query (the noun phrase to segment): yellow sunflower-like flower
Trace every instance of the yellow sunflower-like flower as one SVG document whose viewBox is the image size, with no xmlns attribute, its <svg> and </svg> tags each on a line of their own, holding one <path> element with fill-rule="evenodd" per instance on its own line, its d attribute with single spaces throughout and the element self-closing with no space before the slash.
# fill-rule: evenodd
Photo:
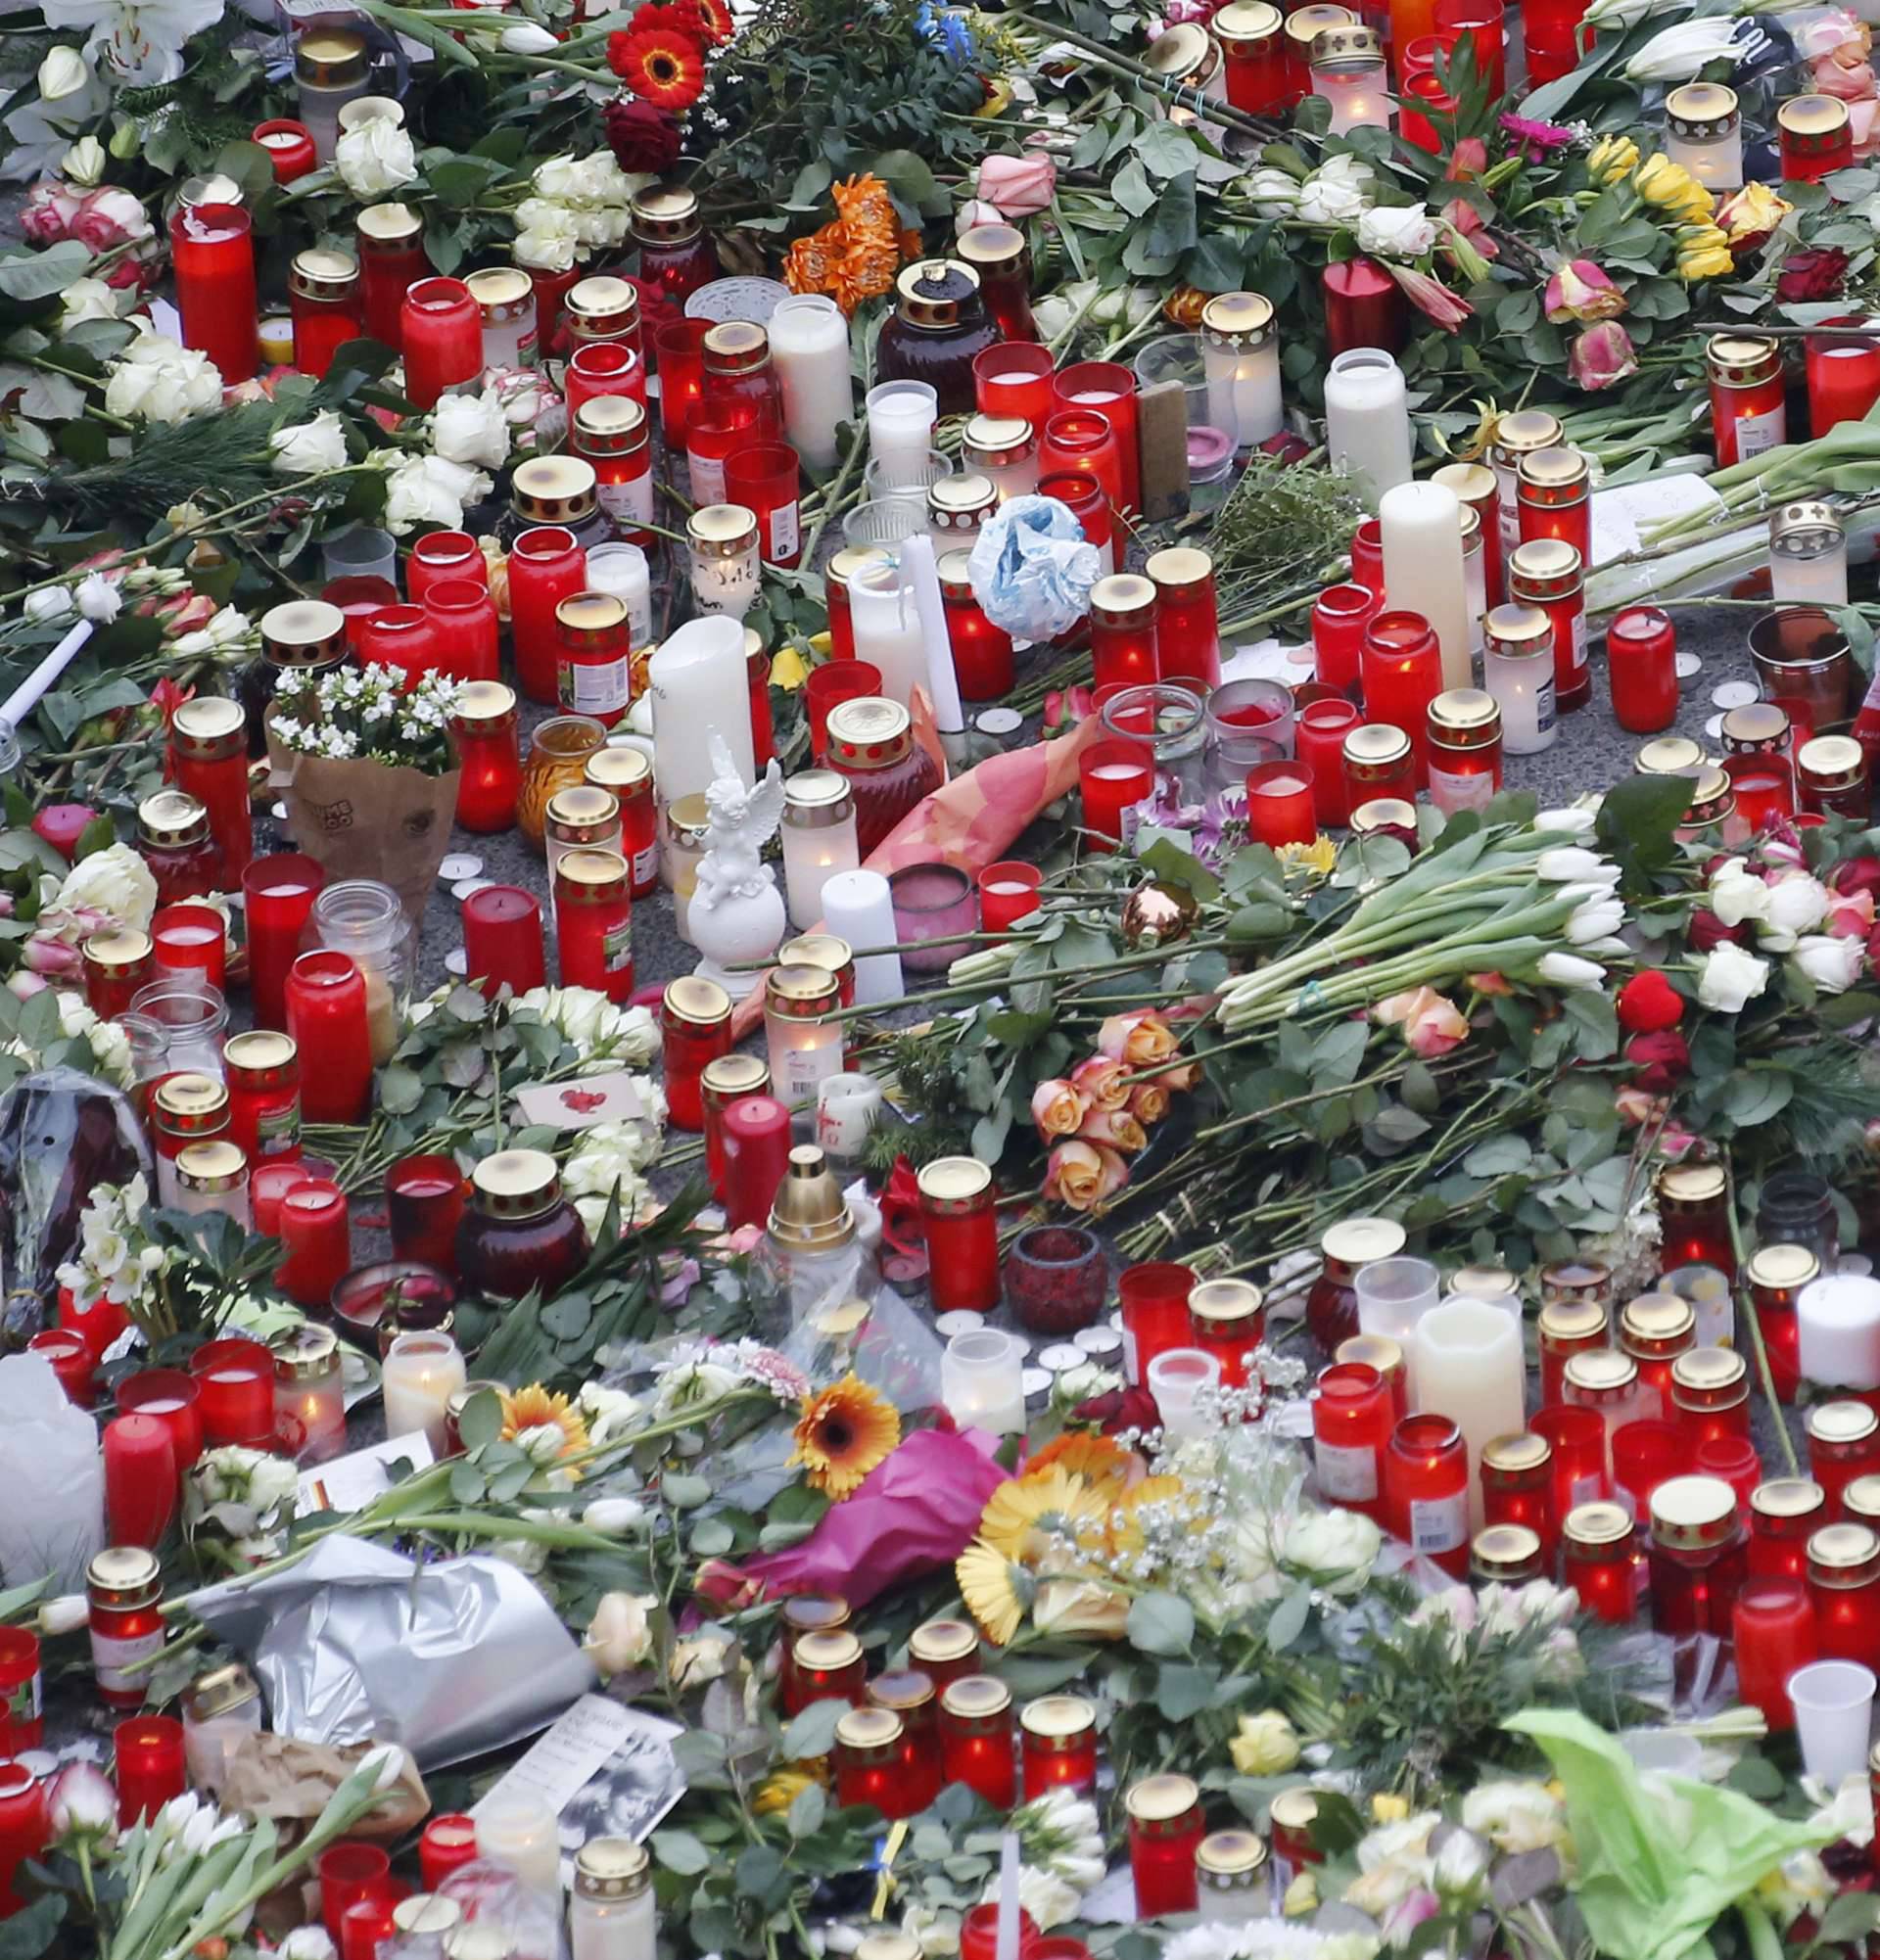
<svg viewBox="0 0 1880 1960">
<path fill-rule="evenodd" d="M 1112 1556 L 1138 1553 L 1144 1548 L 1147 1535 L 1140 1514 L 1145 1507 L 1165 1507 L 1182 1505 L 1187 1496 L 1187 1487 L 1178 1475 L 1164 1474 L 1146 1478 L 1123 1494 L 1116 1504 L 1105 1516 L 1101 1536 L 1101 1546 Z"/>
<path fill-rule="evenodd" d="M 806 1789 L 820 1785 L 826 1786 L 827 1779 L 806 1765 L 798 1764 L 778 1769 L 768 1776 L 752 1797 L 752 1808 L 756 1815 L 779 1814 L 787 1811 L 794 1800 Z"/>
<path fill-rule="evenodd" d="M 1310 843 L 1288 843 L 1279 847 L 1276 854 L 1285 867 L 1309 871 L 1321 875 L 1329 875 L 1337 868 L 1338 845 L 1329 837 L 1322 833 Z"/>
<path fill-rule="evenodd" d="M 566 1395 L 546 1390 L 539 1382 L 516 1390 L 498 1392 L 502 1418 L 501 1439 L 515 1443 L 529 1432 L 559 1429 L 563 1441 L 549 1462 L 563 1462 L 569 1478 L 579 1480 L 581 1470 L 565 1463 L 566 1459 L 584 1453 L 590 1444 L 585 1420 Z"/>
<path fill-rule="evenodd" d="M 1008 1480 L 996 1488 L 983 1511 L 979 1527 L 980 1538 L 1006 1558 L 1024 1563 L 1041 1558 L 1054 1538 L 1076 1538 L 1086 1528 L 1101 1525 L 1114 1494 L 1108 1487 L 1092 1485 L 1057 1465 L 1034 1476 Z"/>
<path fill-rule="evenodd" d="M 1596 143 L 1589 154 L 1587 162 L 1588 172 L 1593 181 L 1602 185 L 1611 185 L 1629 175 L 1639 163 L 1638 145 L 1628 136 L 1607 136 Z"/>
<path fill-rule="evenodd" d="M 983 1539 L 977 1539 L 956 1560 L 956 1578 L 967 1607 L 986 1637 L 1001 1647 L 1009 1644 L 1019 1627 L 1025 1610 L 1019 1587 L 1027 1582 L 1025 1573 Z"/>
<path fill-rule="evenodd" d="M 901 1434 L 900 1415 L 888 1399 L 852 1373 L 819 1394 L 805 1398 L 794 1433 L 796 1446 L 789 1464 L 806 1466 L 807 1482 L 835 1500 L 846 1498 L 898 1445 Z"/>
</svg>

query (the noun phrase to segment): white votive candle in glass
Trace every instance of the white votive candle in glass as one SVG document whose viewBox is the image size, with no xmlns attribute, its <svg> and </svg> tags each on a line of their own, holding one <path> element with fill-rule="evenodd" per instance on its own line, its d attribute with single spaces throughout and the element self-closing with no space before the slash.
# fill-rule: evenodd
<svg viewBox="0 0 1880 1960">
<path fill-rule="evenodd" d="M 837 303 L 822 294 L 791 295 L 779 302 L 767 322 L 772 359 L 781 388 L 786 439 L 806 463 L 818 468 L 830 468 L 837 456 L 837 425 L 853 419 L 854 405 L 848 324 Z"/>
<path fill-rule="evenodd" d="M 871 455 L 890 485 L 924 487 L 928 451 L 937 415 L 937 392 L 931 385 L 913 381 L 893 381 L 875 385 L 865 398 Z"/>
<path fill-rule="evenodd" d="M 910 580 L 899 561 L 889 560 L 865 567 L 850 577 L 849 605 L 856 659 L 874 665 L 882 676 L 881 695 L 908 707 L 915 686 L 926 686 L 929 677 L 925 636 Z"/>
<path fill-rule="evenodd" d="M 1381 496 L 1379 510 L 1387 607 L 1417 613 L 1432 623 L 1440 646 L 1444 689 L 1468 687 L 1473 679 L 1459 501 L 1452 491 L 1436 484 L 1412 482 L 1396 485 Z"/>
<path fill-rule="evenodd" d="M 1416 1398 L 1414 1332 L 1423 1316 L 1437 1305 L 1440 1295 L 1439 1271 L 1432 1262 L 1414 1256 L 1404 1255 L 1369 1262 L 1357 1269 L 1353 1281 L 1361 1333 L 1384 1335 L 1397 1342 L 1404 1354 L 1410 1409 L 1421 1407 Z"/>
<path fill-rule="evenodd" d="M 1385 62 L 1378 35 L 1368 28 L 1356 25 L 1327 29 L 1312 41 L 1310 65 L 1312 91 L 1333 105 L 1329 133 L 1338 137 L 1356 127 L 1389 128 L 1396 105 L 1388 91 Z"/>
<path fill-rule="evenodd" d="M 892 949 L 899 945 L 889 880 L 877 871 L 860 868 L 832 874 L 822 887 L 823 923 L 826 930 L 855 949 L 856 1000 L 859 1005 L 899 998 L 905 991 L 899 955 L 896 950 L 864 953 L 862 949 Z"/>
<path fill-rule="evenodd" d="M 1155 1403 L 1166 1439 L 1178 1441 L 1202 1435 L 1217 1425 L 1216 1419 L 1199 1407 L 1203 1395 L 1219 1386 L 1221 1366 L 1218 1358 L 1198 1348 L 1175 1348 L 1162 1351 L 1150 1362 L 1147 1374 L 1149 1390 Z"/>
<path fill-rule="evenodd" d="M 423 1430 L 435 1454 L 442 1455 L 446 1446 L 446 1417 L 450 1396 L 465 1385 L 467 1374 L 463 1356 L 447 1333 L 414 1330 L 397 1335 L 382 1365 L 382 1384 L 387 1437 L 397 1438 Z"/>
<path fill-rule="evenodd" d="M 559 1846 L 557 1813 L 540 1798 L 523 1796 L 508 1797 L 492 1795 L 475 1813 L 478 1857 L 510 1870 L 521 1883 L 535 1890 L 548 1892 L 559 1890 Z"/>
<path fill-rule="evenodd" d="M 942 1355 L 942 1402 L 957 1423 L 999 1435 L 1024 1432 L 1023 1351 L 1013 1337 L 997 1330 L 988 1329 L 953 1335 Z"/>
<path fill-rule="evenodd" d="M 822 890 L 830 875 L 859 866 L 858 829 L 849 779 L 835 770 L 811 770 L 786 779 L 781 834 L 788 914 L 791 924 L 801 930 L 813 927 L 822 916 Z"/>
<path fill-rule="evenodd" d="M 1490 609 L 1483 620 L 1483 687 L 1501 707 L 1504 752 L 1509 755 L 1534 754 L 1552 746 L 1558 736 L 1552 621 L 1543 609 L 1526 605 L 1503 605 Z"/>
<path fill-rule="evenodd" d="M 716 732 L 729 750 L 738 772 L 747 785 L 756 780 L 743 627 L 724 614 L 684 622 L 652 655 L 647 669 L 653 718 L 655 777 L 663 805 L 706 791 L 718 772 L 711 754 L 711 737 Z"/>
<path fill-rule="evenodd" d="M 848 1167 L 859 1162 L 885 1104 L 882 1090 L 872 1077 L 857 1070 L 831 1076 L 821 1083 L 818 1092 L 817 1143 L 832 1165 Z"/>
<path fill-rule="evenodd" d="M 1254 293 L 1232 293 L 1209 299 L 1201 312 L 1201 339 L 1209 424 L 1233 438 L 1237 449 L 1246 449 L 1281 433 L 1284 418 L 1278 340 L 1272 302 Z"/>
<path fill-rule="evenodd" d="M 1480 511 L 1459 500 L 1470 655 L 1472 660 L 1480 657 L 1483 649 L 1484 631 L 1483 623 L 1487 606 L 1485 554 Z"/>
<path fill-rule="evenodd" d="M 1720 83 L 1697 81 L 1672 89 L 1666 99 L 1666 154 L 1671 163 L 1682 166 L 1705 187 L 1715 192 L 1740 189 L 1744 182 L 1743 144 L 1737 93 Z"/>
<path fill-rule="evenodd" d="M 1865 1390 L 1880 1387 L 1880 1279 L 1849 1274 L 1832 1274 L 1808 1283 L 1796 1296 L 1800 1369 L 1803 1379 L 1818 1385 Z"/>
<path fill-rule="evenodd" d="M 1415 1325 L 1412 1371 L 1418 1411 L 1445 1415 L 1461 1428 L 1468 1449 L 1471 1532 L 1483 1527 L 1480 1464 L 1484 1447 L 1498 1436 L 1520 1433 L 1525 1424 L 1523 1346 L 1519 1314 L 1481 1300 L 1454 1299 L 1429 1309 Z"/>
<path fill-rule="evenodd" d="M 1784 505 L 1770 520 L 1770 569 L 1772 597 L 1777 605 L 1809 605 L 1837 609 L 1848 605 L 1848 543 L 1845 530 L 1831 506 L 1813 499 Z"/>
<path fill-rule="evenodd" d="M 588 547 L 586 589 L 618 597 L 627 608 L 631 646 L 635 651 L 650 645 L 653 637 L 649 565 L 644 549 L 627 540 L 611 540 Z"/>
<path fill-rule="evenodd" d="M 1383 349 L 1349 349 L 1334 358 L 1327 372 L 1325 391 L 1329 459 L 1334 467 L 1347 470 L 1373 508 L 1386 490 L 1412 480 L 1412 436 L 1404 375 L 1392 356 Z"/>
</svg>

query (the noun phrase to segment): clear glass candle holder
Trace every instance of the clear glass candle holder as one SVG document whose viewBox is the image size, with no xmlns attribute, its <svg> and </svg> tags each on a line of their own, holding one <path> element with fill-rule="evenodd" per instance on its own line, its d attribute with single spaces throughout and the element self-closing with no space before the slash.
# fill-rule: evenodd
<svg viewBox="0 0 1880 1960">
<path fill-rule="evenodd" d="M 1157 776 L 1172 781 L 1186 801 L 1199 801 L 1204 787 L 1204 754 L 1208 730 L 1202 697 L 1186 687 L 1165 681 L 1125 688 L 1103 705 L 1102 718 L 1108 737 L 1151 747 Z"/>
<path fill-rule="evenodd" d="M 882 547 L 888 552 L 912 537 L 927 531 L 924 490 L 868 499 L 844 515 L 842 526 L 844 541 L 851 548 Z"/>
<path fill-rule="evenodd" d="M 957 1423 L 997 1434 L 1024 1432 L 1023 1352 L 1014 1337 L 990 1328 L 952 1336 L 942 1357 L 942 1401 Z"/>
<path fill-rule="evenodd" d="M 1370 1262 L 1358 1268 L 1354 1276 L 1360 1332 L 1368 1334 L 1383 1334 L 1399 1342 L 1411 1367 L 1411 1406 L 1415 1407 L 1415 1328 L 1425 1313 L 1438 1304 L 1441 1281 L 1436 1265 L 1425 1259 L 1406 1255 Z"/>
<path fill-rule="evenodd" d="M 376 577 L 396 583 L 398 578 L 396 540 L 390 532 L 380 528 L 358 526 L 321 543 L 324 578 L 329 581 L 342 578 Z"/>
<path fill-rule="evenodd" d="M 1278 680 L 1257 678 L 1226 682 L 1212 691 L 1205 706 L 1210 746 L 1223 739 L 1251 734 L 1276 745 L 1283 756 L 1293 755 L 1295 704 L 1292 689 Z"/>
<path fill-rule="evenodd" d="M 954 472 L 956 465 L 940 449 L 928 448 L 921 459 L 877 459 L 868 464 L 864 474 L 866 500 L 912 504 L 919 515 L 919 531 L 928 529 L 926 493 L 929 488 Z"/>
<path fill-rule="evenodd" d="M 1198 1348 L 1182 1347 L 1165 1350 L 1149 1362 L 1146 1381 L 1158 1410 L 1165 1437 L 1178 1440 L 1205 1434 L 1212 1423 L 1209 1415 L 1201 1406 L 1202 1398 L 1220 1386 L 1221 1365 L 1216 1357 Z"/>
</svg>

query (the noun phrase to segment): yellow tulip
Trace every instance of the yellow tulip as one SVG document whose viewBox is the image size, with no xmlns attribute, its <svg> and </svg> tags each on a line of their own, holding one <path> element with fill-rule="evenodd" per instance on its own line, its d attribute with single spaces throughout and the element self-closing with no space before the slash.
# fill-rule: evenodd
<svg viewBox="0 0 1880 1960">
<path fill-rule="evenodd" d="M 1727 276 L 1735 271 L 1734 257 L 1726 248 L 1704 246 L 1692 251 L 1680 250 L 1677 259 L 1677 275 L 1687 284 L 1711 278 Z"/>
<path fill-rule="evenodd" d="M 1587 164 L 1589 176 L 1600 185 L 1611 185 L 1629 175 L 1638 164 L 1639 151 L 1634 140 L 1623 136 L 1608 136 L 1596 143 L 1589 155 Z"/>
<path fill-rule="evenodd" d="M 1673 163 L 1662 153 L 1656 153 L 1637 172 L 1633 185 L 1646 202 L 1677 217 L 1693 221 L 1710 217 L 1714 205 L 1711 195 L 1684 167 Z"/>
<path fill-rule="evenodd" d="M 1400 1795 L 1389 1793 L 1375 1793 L 1371 1800 L 1371 1807 L 1374 1823 L 1381 1825 L 1403 1821 L 1411 1814 L 1408 1800 Z"/>
</svg>

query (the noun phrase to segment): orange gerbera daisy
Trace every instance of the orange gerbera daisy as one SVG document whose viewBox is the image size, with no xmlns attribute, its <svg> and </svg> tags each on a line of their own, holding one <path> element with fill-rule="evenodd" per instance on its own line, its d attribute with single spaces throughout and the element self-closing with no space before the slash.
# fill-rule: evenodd
<svg viewBox="0 0 1880 1960">
<path fill-rule="evenodd" d="M 705 69 L 703 52 L 695 40 L 670 29 L 659 27 L 609 36 L 608 59 L 611 68 L 634 94 L 662 109 L 677 114 L 693 107 L 704 90 Z"/>
<path fill-rule="evenodd" d="M 789 1464 L 806 1466 L 806 1481 L 838 1502 L 854 1492 L 870 1472 L 891 1454 L 901 1440 L 900 1413 L 886 1397 L 852 1373 L 825 1390 L 804 1399 L 794 1436 L 796 1445 Z"/>
<path fill-rule="evenodd" d="M 1081 1477 L 1096 1487 L 1113 1483 L 1118 1489 L 1127 1484 L 1137 1465 L 1133 1455 L 1113 1438 L 1090 1431 L 1066 1431 L 1028 1457 L 1021 1475 L 1028 1480 L 1056 1467 Z"/>
<path fill-rule="evenodd" d="M 502 1417 L 501 1439 L 513 1442 L 531 1430 L 559 1429 L 562 1439 L 557 1459 L 564 1460 L 588 1450 L 589 1442 L 586 1422 L 565 1394 L 550 1392 L 538 1383 L 513 1391 L 498 1391 Z M 581 1473 L 579 1469 L 567 1465 L 565 1473 L 578 1480 Z"/>
</svg>

